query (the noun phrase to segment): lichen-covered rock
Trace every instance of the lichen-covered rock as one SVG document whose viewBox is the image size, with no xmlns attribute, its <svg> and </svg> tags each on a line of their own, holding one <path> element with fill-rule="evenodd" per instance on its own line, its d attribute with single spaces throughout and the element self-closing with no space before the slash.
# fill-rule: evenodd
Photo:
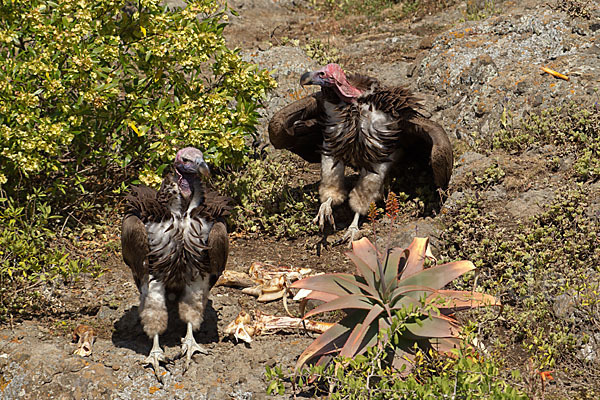
<svg viewBox="0 0 600 400">
<path fill-rule="evenodd" d="M 483 138 L 489 138 L 507 116 L 516 119 L 535 109 L 553 107 L 567 102 L 588 103 L 600 77 L 600 60 L 597 49 L 597 42 L 600 36 L 592 20 L 571 17 L 567 13 L 554 10 L 546 4 L 537 4 L 534 9 L 518 10 L 482 21 L 462 23 L 436 37 L 426 56 L 419 60 L 412 74 L 415 79 L 413 87 L 420 91 L 434 94 L 437 107 L 444 125 L 449 133 L 472 144 Z M 541 70 L 542 65 L 569 76 L 569 81 L 557 79 Z"/>
</svg>

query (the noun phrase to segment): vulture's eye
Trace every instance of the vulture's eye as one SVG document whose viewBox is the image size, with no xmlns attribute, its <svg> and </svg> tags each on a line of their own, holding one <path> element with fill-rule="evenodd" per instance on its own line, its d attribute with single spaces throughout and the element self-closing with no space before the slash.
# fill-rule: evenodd
<svg viewBox="0 0 600 400">
<path fill-rule="evenodd" d="M 318 76 L 321 77 L 325 77 L 325 72 L 322 71 L 318 73 Z"/>
<path fill-rule="evenodd" d="M 182 157 L 182 161 L 188 163 L 186 162 L 191 162 L 192 160 L 186 157 Z"/>
</svg>

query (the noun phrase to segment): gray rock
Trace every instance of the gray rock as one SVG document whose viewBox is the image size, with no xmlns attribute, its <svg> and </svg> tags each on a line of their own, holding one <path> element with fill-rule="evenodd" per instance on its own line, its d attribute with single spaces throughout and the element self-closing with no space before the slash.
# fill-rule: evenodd
<svg viewBox="0 0 600 400">
<path fill-rule="evenodd" d="M 554 302 L 552 306 L 555 316 L 563 320 L 572 320 L 576 302 L 572 294 L 570 293 L 563 293 L 555 298 Z"/>
<path fill-rule="evenodd" d="M 554 193 L 550 188 L 536 190 L 536 188 L 523 193 L 520 193 L 517 198 L 509 202 L 506 207 L 507 211 L 516 218 L 524 220 L 539 214 L 543 211 L 543 206 L 550 203 L 554 197 Z"/>
<path fill-rule="evenodd" d="M 595 362 L 597 358 L 597 352 L 595 346 L 590 343 L 589 343 L 582 346 L 579 352 L 580 356 L 585 362 L 590 363 Z"/>
</svg>

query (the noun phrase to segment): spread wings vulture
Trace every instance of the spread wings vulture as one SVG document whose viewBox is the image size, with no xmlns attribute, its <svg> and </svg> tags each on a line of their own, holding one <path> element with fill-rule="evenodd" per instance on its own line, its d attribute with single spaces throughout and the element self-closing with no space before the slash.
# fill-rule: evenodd
<svg viewBox="0 0 600 400">
<path fill-rule="evenodd" d="M 386 177 L 407 174 L 406 168 L 400 166 L 406 159 L 415 160 L 429 170 L 433 185 L 441 189 L 446 189 L 451 176 L 453 161 L 452 148 L 446 133 L 440 125 L 425 116 L 418 99 L 405 87 L 382 87 L 376 79 L 358 74 L 346 76 L 338 64 L 329 64 L 321 69 L 303 74 L 300 80 L 301 85 L 320 85 L 321 91 L 288 105 L 276 113 L 271 120 L 268 127 L 270 140 L 275 148 L 290 150 L 308 161 L 321 163 L 321 181 L 319 187 L 321 205 L 315 220 L 323 230 L 325 221 L 329 221 L 335 227 L 331 207 L 343 203 L 348 196 L 350 206 L 355 213 L 353 222 L 343 238 L 351 242 L 358 231 L 359 218 L 368 212 L 369 205 L 382 197 L 383 184 Z M 359 180 L 348 195 L 344 180 L 344 168 L 346 164 L 360 172 Z"/>
<path fill-rule="evenodd" d="M 133 187 L 126 199 L 127 203 L 122 225 L 122 251 L 124 260 L 131 270 L 140 294 L 139 314 L 144 331 L 153 341 L 153 346 L 145 362 L 153 366 L 156 375 L 160 381 L 159 362 L 165 360 L 164 353 L 159 344 L 159 335 L 166 331 L 168 322 L 167 299 L 177 299 L 179 316 L 187 325 L 187 334 L 182 340 L 182 356 L 187 355 L 186 370 L 194 352 L 207 352 L 194 339 L 193 331 L 200 329 L 210 289 L 224 270 L 228 255 L 228 239 L 224 217 L 229 213 L 228 199 L 219 195 L 205 186 L 200 175 L 209 175 L 209 170 L 201 151 L 188 146 L 177 153 L 172 170 L 165 175 L 159 191 L 143 186 Z"/>
</svg>

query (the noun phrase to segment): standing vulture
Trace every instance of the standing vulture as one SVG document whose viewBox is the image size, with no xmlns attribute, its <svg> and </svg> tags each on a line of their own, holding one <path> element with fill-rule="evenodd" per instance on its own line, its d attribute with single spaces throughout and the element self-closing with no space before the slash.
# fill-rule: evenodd
<svg viewBox="0 0 600 400">
<path fill-rule="evenodd" d="M 210 175 L 201 151 L 191 146 L 178 151 L 172 170 L 164 178 L 159 191 L 143 186 L 133 187 L 127 198 L 127 206 L 122 225 L 122 252 L 124 260 L 131 270 L 140 294 L 139 314 L 144 331 L 153 341 L 153 346 L 145 362 L 153 366 L 155 373 L 159 378 L 159 362 L 165 360 L 164 353 L 159 344 L 159 335 L 166 331 L 168 322 L 167 299 L 177 299 L 179 316 L 187 325 L 187 334 L 182 340 L 181 356 L 187 355 L 186 370 L 195 351 L 206 353 L 205 349 L 196 342 L 193 334 L 201 325 L 210 290 L 224 270 L 228 255 L 228 239 L 224 217 L 229 213 L 228 199 L 207 188 L 199 175 Z"/>
<path fill-rule="evenodd" d="M 321 163 L 321 179 L 319 190 L 321 205 L 314 222 L 322 229 L 326 220 L 335 227 L 331 208 L 342 203 L 349 197 L 349 205 L 355 213 L 353 221 L 343 239 L 352 241 L 358 231 L 359 217 L 367 213 L 370 203 L 381 199 L 384 180 L 388 176 L 407 175 L 406 167 L 400 166 L 408 159 L 415 160 L 428 169 L 437 188 L 446 189 L 450 179 L 453 163 L 452 146 L 442 126 L 424 116 L 419 100 L 405 87 L 382 87 L 376 79 L 358 74 L 346 76 L 338 64 L 329 64 L 319 70 L 305 73 L 300 78 L 300 85 L 320 85 L 321 91 L 290 104 L 276 113 L 269 123 L 269 138 L 274 147 L 288 149 L 308 161 Z M 360 171 L 359 180 L 348 196 L 344 180 L 344 169 L 346 165 Z"/>
</svg>

